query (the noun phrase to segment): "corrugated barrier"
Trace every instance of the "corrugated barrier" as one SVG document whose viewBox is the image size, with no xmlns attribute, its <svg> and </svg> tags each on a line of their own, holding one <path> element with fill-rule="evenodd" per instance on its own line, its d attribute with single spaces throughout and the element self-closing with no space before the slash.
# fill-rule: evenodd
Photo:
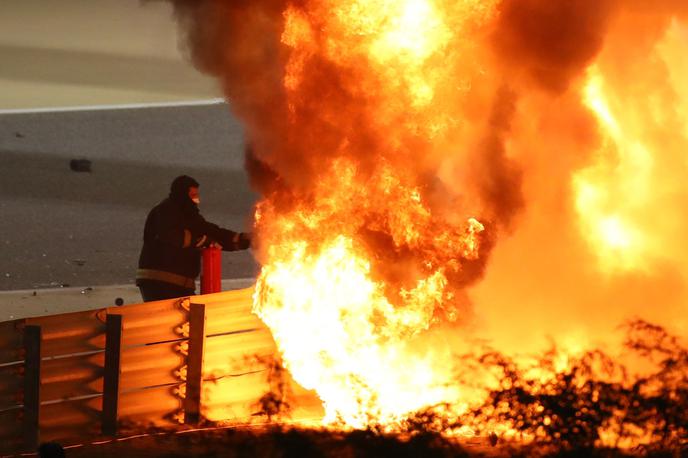
<svg viewBox="0 0 688 458">
<path fill-rule="evenodd" d="M 116 435 L 122 425 L 164 426 L 208 420 L 249 421 L 260 412 L 259 399 L 274 388 L 271 384 L 275 346 L 269 330 L 251 311 L 252 288 L 178 299 L 10 321 L 0 323 L 0 451 L 34 450 L 39 441 L 74 441 Z M 291 383 L 292 394 L 317 415 L 319 403 L 313 394 Z"/>
</svg>

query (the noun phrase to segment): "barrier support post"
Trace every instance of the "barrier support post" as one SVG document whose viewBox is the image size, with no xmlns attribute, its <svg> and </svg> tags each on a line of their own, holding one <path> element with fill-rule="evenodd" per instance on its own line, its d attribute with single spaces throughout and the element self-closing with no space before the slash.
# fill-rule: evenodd
<svg viewBox="0 0 688 458">
<path fill-rule="evenodd" d="M 41 373 L 41 327 L 37 325 L 27 325 L 24 329 L 24 341 L 23 343 L 25 355 L 24 386 L 24 394 L 23 441 L 24 447 L 28 450 L 36 450 L 40 440 L 39 420 L 40 418 L 40 395 Z"/>
<path fill-rule="evenodd" d="M 118 412 L 119 388 L 121 369 L 120 361 L 121 357 L 122 315 L 114 314 L 108 314 L 106 320 L 106 337 L 105 360 L 101 420 L 101 430 L 103 435 L 116 436 L 118 428 Z"/>
<path fill-rule="evenodd" d="M 197 425 L 200 420 L 201 409 L 202 377 L 203 360 L 205 337 L 205 325 L 206 319 L 205 308 L 205 304 L 199 304 L 191 303 L 189 315 L 189 342 L 187 360 L 186 388 L 184 402 L 184 424 Z"/>
</svg>

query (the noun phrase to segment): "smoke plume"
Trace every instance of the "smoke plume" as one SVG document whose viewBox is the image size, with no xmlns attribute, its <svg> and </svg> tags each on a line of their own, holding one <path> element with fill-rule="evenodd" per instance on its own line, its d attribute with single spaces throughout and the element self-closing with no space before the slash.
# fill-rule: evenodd
<svg viewBox="0 0 688 458">
<path fill-rule="evenodd" d="M 185 48 L 199 70 L 217 76 L 234 113 L 245 123 L 248 167 L 255 187 L 285 212 L 309 194 L 339 159 L 352 160 L 359 173 L 374 180 L 381 163 L 398 172 L 403 182 L 419 190 L 432 211 L 431 223 L 452 223 L 471 215 L 486 225 L 478 259 L 463 259 L 457 274 L 447 274 L 448 280 L 471 298 L 476 310 L 475 332 L 507 350 L 524 351 L 539 348 L 554 336 L 572 349 L 607 340 L 616 325 L 633 315 L 662 323 L 680 334 L 688 330 L 686 282 L 688 263 L 686 164 L 688 102 L 686 53 L 688 49 L 687 6 L 685 1 L 571 0 L 500 0 L 459 7 L 453 2 L 433 1 L 443 25 L 431 26 L 413 41 L 437 33 L 438 51 L 400 72 L 396 65 L 418 50 L 404 41 L 396 55 L 383 55 L 364 22 L 342 42 L 332 38 L 339 22 L 330 19 L 391 2 L 251 0 L 173 0 Z M 360 237 L 380 258 L 373 262 L 381 277 L 394 278 L 422 270 L 410 245 L 395 251 L 396 237 L 369 222 Z M 424 78 L 436 83 L 432 93 L 417 80 Z M 393 96 L 399 87 L 410 97 Z M 442 125 L 428 125 L 425 120 L 431 117 Z"/>
</svg>

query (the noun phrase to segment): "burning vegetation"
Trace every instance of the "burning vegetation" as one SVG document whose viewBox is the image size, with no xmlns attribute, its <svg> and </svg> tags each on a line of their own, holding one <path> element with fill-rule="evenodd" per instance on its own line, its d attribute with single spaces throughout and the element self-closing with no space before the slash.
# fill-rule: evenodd
<svg viewBox="0 0 688 458">
<path fill-rule="evenodd" d="M 458 357 L 454 384 L 469 389 L 487 390 L 481 401 L 458 414 L 454 406 L 444 403 L 430 406 L 409 414 L 390 432 L 388 425 L 371 416 L 364 429 L 332 428 L 305 428 L 292 423 L 290 378 L 276 359 L 255 359 L 251 364 L 265 367 L 270 389 L 255 405 L 255 421 L 250 424 L 232 424 L 204 421 L 202 429 L 182 430 L 150 429 L 144 433 L 140 424 L 125 425 L 122 438 L 69 447 L 69 456 L 151 456 L 151 450 L 156 450 L 155 456 L 187 456 L 343 457 L 418 456 L 437 457 L 566 456 L 684 456 L 688 446 L 688 350 L 661 327 L 637 320 L 624 325 L 624 346 L 628 354 L 636 358 L 634 366 L 644 368 L 639 372 L 617 361 L 601 350 L 590 350 L 574 357 L 555 348 L 529 361 L 520 362 L 493 349 Z"/>
<path fill-rule="evenodd" d="M 180 0 L 173 2 L 192 58 L 199 68 L 218 77 L 234 112 L 245 124 L 248 172 L 263 197 L 255 212 L 257 256 L 263 267 L 256 286 L 254 310 L 272 331 L 286 369 L 299 384 L 316 392 L 326 411 L 321 423 L 346 430 L 373 428 L 383 433 L 406 431 L 417 426 L 445 434 L 488 434 L 565 447 L 633 447 L 645 444 L 685 448 L 686 353 L 679 340 L 664 331 L 686 336 L 688 325 L 686 286 L 688 133 L 688 67 L 682 57 L 688 49 L 688 5 L 685 1 L 583 0 L 312 0 L 290 1 Z M 633 320 L 625 348 L 613 328 L 635 316 L 659 325 Z M 641 375 L 649 360 L 638 357 L 659 357 L 658 370 Z M 481 352 L 485 342 L 494 350 Z"/>
<path fill-rule="evenodd" d="M 487 437 L 492 446 L 502 443 L 501 452 L 526 451 L 546 455 L 577 451 L 630 449 L 643 454 L 687 450 L 688 438 L 688 350 L 662 328 L 640 320 L 626 323 L 624 344 L 627 360 L 633 360 L 633 368 L 616 360 L 603 350 L 592 349 L 574 356 L 555 348 L 526 360 L 518 361 L 493 349 L 458 356 L 454 366 L 460 369 L 451 383 L 468 391 L 480 390 L 485 391 L 478 402 L 463 409 L 449 403 L 440 403 L 412 412 L 396 425 L 394 431 L 407 439 L 418 435 L 450 438 Z M 288 419 L 290 408 L 286 400 L 284 372 L 272 372 L 271 385 L 279 388 L 261 398 L 259 415 Z M 364 427 L 371 435 L 384 436 L 390 432 L 389 424 L 370 414 Z M 271 409 L 265 409 L 263 399 L 271 399 Z"/>
</svg>

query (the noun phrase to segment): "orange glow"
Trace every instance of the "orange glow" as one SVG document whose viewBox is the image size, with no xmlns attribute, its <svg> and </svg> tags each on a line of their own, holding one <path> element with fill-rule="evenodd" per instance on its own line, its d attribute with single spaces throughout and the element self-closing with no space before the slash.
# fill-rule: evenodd
<svg viewBox="0 0 688 458">
<path fill-rule="evenodd" d="M 548 368 L 531 368 L 532 377 L 550 377 L 566 368 L 570 358 L 589 348 L 618 349 L 616 326 L 633 316 L 659 323 L 679 335 L 688 335 L 688 211 L 688 115 L 687 12 L 683 2 L 572 2 L 548 0 L 306 0 L 298 2 L 211 2 L 198 9 L 183 1 L 195 60 L 220 77 L 233 110 L 245 123 L 252 183 L 263 196 L 256 209 L 254 253 L 262 266 L 253 298 L 253 311 L 267 324 L 294 380 L 321 397 L 327 423 L 359 428 L 378 423 L 392 430 L 412 412 L 440 402 L 452 404 L 452 415 L 484 395 L 500 376 L 475 374 L 471 389 L 456 384 L 456 354 L 481 341 L 510 356 L 539 352 L 554 343 L 565 354 Z M 509 425 L 494 425 L 498 431 L 509 431 Z"/>
<path fill-rule="evenodd" d="M 680 216 L 684 203 L 679 197 L 685 190 L 685 182 L 672 172 L 671 167 L 685 167 L 686 161 L 680 158 L 682 145 L 685 145 L 687 120 L 685 109 L 688 99 L 677 79 L 688 76 L 679 55 L 685 52 L 687 42 L 685 28 L 675 21 L 654 47 L 654 59 L 665 67 L 622 76 L 624 83 L 614 81 L 621 76 L 615 74 L 606 60 L 610 57 L 603 53 L 599 62 L 588 69 L 587 81 L 583 90 L 583 101 L 597 119 L 601 138 L 601 144 L 591 163 L 574 174 L 573 182 L 576 193 L 576 205 L 584 238 L 593 245 L 602 270 L 608 273 L 633 271 L 650 272 L 655 263 L 666 260 L 683 262 L 684 256 L 676 257 L 674 250 L 667 250 L 667 246 L 674 244 L 677 237 L 684 238 L 676 231 L 685 224 Z"/>
<path fill-rule="evenodd" d="M 285 136 L 310 172 L 285 171 L 285 188 L 264 197 L 255 211 L 262 267 L 254 297 L 254 310 L 271 330 L 288 369 L 302 386 L 316 391 L 325 408 L 325 421 L 359 428 L 379 422 L 391 428 L 411 412 L 445 401 L 460 407 L 480 396 L 452 385 L 452 348 L 434 348 L 425 342 L 446 334 L 448 327 L 466 325 L 472 318 L 467 291 L 477 278 L 465 266 L 486 264 L 486 244 L 519 206 L 512 189 L 498 189 L 495 180 L 508 176 L 511 158 L 528 172 L 527 151 L 551 147 L 567 136 L 565 129 L 530 138 L 527 123 L 510 124 L 511 94 L 519 94 L 518 119 L 559 115 L 540 108 L 541 99 L 555 100 L 557 96 L 530 89 L 533 83 L 517 71 L 500 77 L 501 65 L 493 61 L 491 34 L 504 12 L 498 1 L 382 0 L 321 0 L 289 5 L 282 13 L 281 42 L 286 54 L 281 84 L 289 117 Z M 616 50 L 602 51 L 584 67 L 566 92 L 572 106 L 586 110 L 599 138 L 588 160 L 565 172 L 557 185 L 569 186 L 569 202 L 556 204 L 573 209 L 579 239 L 585 243 L 600 273 L 647 272 L 652 261 L 665 256 L 662 242 L 678 227 L 661 216 L 657 192 L 662 186 L 656 159 L 665 136 L 661 132 L 655 136 L 642 127 L 664 115 L 661 100 L 650 110 L 615 81 L 608 68 Z M 491 303 L 502 312 L 522 303 L 537 303 L 550 280 L 533 277 L 540 285 L 506 300 L 498 296 L 508 283 L 493 285 L 475 294 L 478 317 L 488 323 Z M 574 355 L 594 340 L 580 327 L 573 326 L 559 334 L 559 344 Z M 527 276 L 533 263 L 522 255 L 509 277 Z M 668 53 L 683 49 L 674 30 L 661 42 Z M 540 188 L 531 202 L 536 203 L 551 192 Z M 547 225 L 530 249 L 549 237 Z M 567 366 L 565 358 L 556 363 L 559 371 Z M 514 323 L 529 321 L 519 316 Z"/>
<path fill-rule="evenodd" d="M 403 145 L 410 130 L 435 139 L 446 134 L 451 122 L 451 107 L 443 107 L 436 98 L 443 85 L 453 84 L 452 67 L 439 65 L 449 51 L 449 44 L 464 22 L 481 20 L 487 15 L 478 2 L 459 2 L 453 6 L 427 0 L 314 2 L 302 8 L 290 7 L 285 12 L 281 42 L 291 49 L 283 82 L 292 116 L 296 116 L 309 83 L 304 69 L 313 56 L 356 74 L 344 83 L 352 94 L 358 94 L 370 104 L 369 121 L 380 129 L 379 150 L 370 152 L 373 164 L 360 164 L 355 147 L 342 137 L 338 151 L 317 152 L 334 157 L 311 190 L 286 212 L 267 199 L 258 206 L 260 240 L 267 248 L 266 260 L 256 287 L 255 310 L 271 329 L 288 369 L 303 387 L 316 390 L 326 408 L 325 422 L 340 421 L 351 427 L 364 427 L 371 421 L 391 425 L 408 413 L 458 395 L 444 383 L 452 376 L 445 351 L 436 356 L 431 349 L 417 349 L 414 342 L 441 320 L 460 320 L 461 307 L 456 288 L 447 279 L 460 277 L 463 262 L 477 259 L 483 226 L 473 215 L 462 210 L 433 212 L 415 169 L 398 169 L 398 163 L 413 163 L 413 152 Z M 323 32 L 316 41 L 314 30 Z"/>
<path fill-rule="evenodd" d="M 578 172 L 574 177 L 574 185 L 577 191 L 576 206 L 581 218 L 581 225 L 586 237 L 595 245 L 602 268 L 608 271 L 619 269 L 642 269 L 649 255 L 648 238 L 652 235 L 651 230 L 643 230 L 643 217 L 638 213 L 646 211 L 650 200 L 653 160 L 653 155 L 643 143 L 633 135 L 637 130 L 623 123 L 619 118 L 620 113 L 613 110 L 605 94 L 603 78 L 593 66 L 584 93 L 584 101 L 598 119 L 604 136 L 599 162 Z"/>
</svg>

